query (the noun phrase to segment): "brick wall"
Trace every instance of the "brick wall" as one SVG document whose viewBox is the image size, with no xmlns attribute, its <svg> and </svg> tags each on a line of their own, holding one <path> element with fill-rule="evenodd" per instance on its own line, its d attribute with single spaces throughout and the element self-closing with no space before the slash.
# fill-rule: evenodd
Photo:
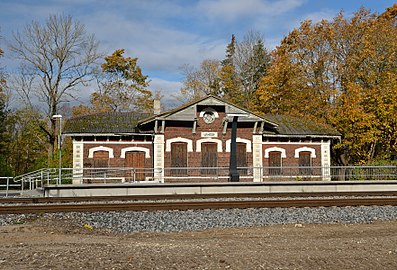
<svg viewBox="0 0 397 270">
<path fill-rule="evenodd" d="M 117 144 L 110 142 L 91 142 L 84 144 L 84 152 L 83 150 L 84 160 L 83 158 L 84 167 L 93 167 L 93 158 L 89 158 L 89 149 L 94 147 L 103 146 L 108 147 L 113 149 L 114 153 L 114 158 L 109 158 L 109 167 L 125 167 L 125 158 L 121 158 L 121 149 L 129 147 L 139 147 L 149 149 L 150 157 L 145 159 L 145 167 L 148 168 L 154 167 L 152 165 L 153 152 L 152 154 L 152 144 L 138 144 L 133 142 L 126 144 Z"/>
<path fill-rule="evenodd" d="M 293 142 L 289 144 L 277 144 L 276 142 L 273 144 L 265 144 L 261 147 L 263 147 L 263 155 L 265 155 L 265 150 L 269 148 L 275 147 L 279 147 L 285 149 L 286 151 L 286 158 L 282 158 L 282 165 L 285 166 L 289 166 L 293 167 L 299 165 L 299 158 L 295 158 L 295 150 L 302 147 L 307 147 L 315 149 L 316 158 L 312 158 L 312 166 L 321 166 L 321 145 L 314 143 L 308 142 L 303 144 L 301 143 L 297 144 Z M 263 156 L 263 166 L 269 166 L 269 159 Z"/>
<path fill-rule="evenodd" d="M 193 122 L 191 122 L 190 126 L 173 126 L 172 123 L 167 123 L 165 130 L 165 141 L 179 137 L 189 139 L 193 141 L 193 152 L 188 152 L 188 167 L 201 167 L 201 152 L 197 152 L 196 145 L 197 140 L 203 139 L 202 132 L 216 132 L 217 136 L 212 138 L 220 140 L 222 141 L 222 152 L 218 152 L 218 167 L 229 167 L 229 159 L 230 153 L 226 151 L 226 141 L 231 139 L 231 123 L 229 123 L 226 133 L 222 135 L 223 127 L 223 120 L 225 116 L 225 112 L 218 112 L 219 117 L 215 119 L 214 123 L 209 124 L 205 123 L 202 117 L 199 117 L 199 113 L 197 113 L 197 125 L 195 134 L 192 132 L 193 128 Z M 246 139 L 252 142 L 252 134 L 253 126 L 251 127 L 239 127 L 237 133 L 238 138 Z M 165 167 L 171 167 L 171 152 L 165 152 Z M 247 153 L 247 165 L 252 167 L 252 151 Z"/>
<path fill-rule="evenodd" d="M 217 153 L 218 167 L 229 167 L 230 157 L 230 152 L 226 152 L 226 142 L 231 139 L 231 123 L 229 123 L 225 134 L 223 134 L 225 114 L 224 112 L 217 112 L 217 118 L 211 124 L 205 123 L 199 112 L 196 114 L 197 123 L 195 132 L 193 134 L 193 122 L 177 122 L 167 121 L 164 130 L 164 141 L 177 138 L 187 139 L 192 141 L 192 152 L 187 152 L 188 163 L 187 167 L 201 167 L 202 154 L 197 148 L 197 141 L 201 139 L 215 139 L 220 141 L 222 146 L 222 151 Z M 150 157 L 145 158 L 145 168 L 153 168 L 153 146 L 150 141 L 139 140 L 139 138 L 135 138 L 134 141 L 121 141 L 117 138 L 111 138 L 110 141 L 98 136 L 96 141 L 84 142 L 83 165 L 85 168 L 93 166 L 93 158 L 89 158 L 89 149 L 94 147 L 103 146 L 112 148 L 114 153 L 114 158 L 109 158 L 109 167 L 126 167 L 126 159 L 121 157 L 122 149 L 129 147 L 140 147 L 149 150 Z M 282 167 L 295 167 L 299 165 L 299 158 L 295 158 L 295 150 L 302 147 L 309 147 L 314 149 L 316 157 L 312 159 L 312 166 L 321 166 L 321 143 L 309 141 L 307 141 L 286 142 L 268 141 L 264 142 L 262 146 L 262 165 L 265 167 L 269 166 L 269 159 L 265 157 L 265 150 L 274 147 L 279 147 L 284 149 L 286 154 L 286 158 L 282 158 Z M 252 168 L 253 164 L 252 141 L 253 123 L 238 123 L 237 138 L 247 140 L 251 142 L 251 151 L 247 151 L 247 166 Z M 167 168 L 171 167 L 171 151 L 164 151 L 164 167 Z M 179 178 L 167 181 L 185 182 L 187 178 Z M 208 133 L 210 132 L 216 132 L 216 136 L 207 137 L 202 133 Z M 240 178 L 240 181 L 252 181 L 252 179 Z M 200 170 L 196 170 L 194 175 L 200 176 Z M 189 179 L 189 182 L 194 182 L 194 179 Z M 210 177 L 208 181 L 214 181 Z M 168 171 L 165 176 L 170 175 Z M 198 182 L 204 180 L 196 180 Z"/>
</svg>

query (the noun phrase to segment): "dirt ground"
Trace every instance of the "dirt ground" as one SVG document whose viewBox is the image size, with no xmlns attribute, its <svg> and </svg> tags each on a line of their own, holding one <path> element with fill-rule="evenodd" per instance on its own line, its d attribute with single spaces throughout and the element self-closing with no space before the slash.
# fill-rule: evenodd
<svg viewBox="0 0 397 270">
<path fill-rule="evenodd" d="M 397 222 L 380 222 L 372 224 L 352 225 L 283 225 L 249 228 L 215 229 L 197 232 L 117 234 L 93 229 L 89 227 L 80 227 L 63 221 L 38 219 L 21 224 L 0 227 L 0 269 L 201 269 L 397 269 Z"/>
</svg>

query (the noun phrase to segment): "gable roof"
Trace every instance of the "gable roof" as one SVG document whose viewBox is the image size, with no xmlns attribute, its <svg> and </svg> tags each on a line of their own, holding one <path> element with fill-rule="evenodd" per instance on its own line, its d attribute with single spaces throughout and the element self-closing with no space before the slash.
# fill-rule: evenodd
<svg viewBox="0 0 397 270">
<path fill-rule="evenodd" d="M 196 116 L 196 105 L 209 106 L 224 105 L 226 114 L 232 115 L 237 114 L 244 115 L 239 117 L 239 121 L 252 121 L 250 122 L 260 121 L 265 122 L 267 128 L 263 131 L 264 136 L 275 136 L 306 137 L 310 136 L 325 137 L 339 137 L 342 135 L 330 126 L 313 122 L 305 119 L 283 115 L 272 115 L 268 114 L 263 116 L 256 114 L 222 99 L 211 95 L 185 104 L 172 110 L 155 115 L 151 114 L 135 112 L 112 112 L 89 115 L 72 118 L 66 121 L 63 133 L 69 135 L 110 135 L 133 134 L 144 134 L 139 129 L 140 124 L 141 126 L 156 120 L 163 120 L 192 121 Z"/>
<path fill-rule="evenodd" d="M 274 122 L 278 125 L 275 132 L 264 131 L 264 135 L 276 135 L 299 136 L 318 136 L 339 137 L 342 135 L 329 125 L 317 123 L 307 119 L 301 118 L 285 115 L 272 115 L 268 114 L 263 116 L 270 121 Z"/>
<path fill-rule="evenodd" d="M 66 121 L 63 133 L 66 134 L 100 134 L 102 135 L 107 134 L 128 133 L 132 133 L 136 132 L 136 128 L 139 120 L 149 116 L 149 115 L 144 113 L 130 112 L 111 112 L 107 113 L 103 113 L 88 115 L 77 117 L 72 118 Z"/>
<path fill-rule="evenodd" d="M 212 95 L 207 96 L 202 98 L 185 104 L 179 107 L 169 111 L 156 115 L 150 117 L 139 122 L 139 124 L 144 124 L 148 123 L 157 119 L 166 120 L 179 120 L 192 121 L 196 116 L 196 106 L 215 106 L 220 105 L 225 106 L 225 111 L 226 115 L 233 115 L 237 114 L 241 115 L 239 119 L 240 122 L 249 121 L 253 122 L 258 121 L 262 121 L 266 122 L 271 126 L 276 126 L 276 124 L 267 119 L 244 108 L 238 106 L 220 98 Z"/>
</svg>

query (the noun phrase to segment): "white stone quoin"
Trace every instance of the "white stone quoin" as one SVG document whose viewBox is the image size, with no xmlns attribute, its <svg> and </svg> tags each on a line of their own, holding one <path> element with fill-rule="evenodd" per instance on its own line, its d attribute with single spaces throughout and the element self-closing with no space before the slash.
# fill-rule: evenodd
<svg viewBox="0 0 397 270">
<path fill-rule="evenodd" d="M 164 147 L 165 143 L 164 139 L 164 135 L 160 134 L 156 134 L 154 137 L 154 152 L 153 156 L 154 170 L 154 180 L 157 181 L 164 182 Z"/>
<path fill-rule="evenodd" d="M 82 183 L 83 173 L 83 154 L 84 146 L 83 142 L 77 141 L 73 141 L 73 178 L 72 183 L 75 184 L 80 184 Z"/>
<path fill-rule="evenodd" d="M 331 179 L 331 174 L 330 170 L 331 160 L 330 150 L 331 146 L 330 145 L 330 140 L 323 142 L 321 144 L 321 160 L 322 172 L 323 180 L 328 181 L 332 180 Z"/>
<path fill-rule="evenodd" d="M 253 135 L 253 182 L 261 182 L 263 178 L 263 168 L 262 149 L 262 135 Z"/>
</svg>

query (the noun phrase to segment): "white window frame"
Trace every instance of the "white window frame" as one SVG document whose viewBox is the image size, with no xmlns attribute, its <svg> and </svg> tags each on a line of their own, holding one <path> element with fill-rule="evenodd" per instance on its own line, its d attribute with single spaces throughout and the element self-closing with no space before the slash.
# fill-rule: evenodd
<svg viewBox="0 0 397 270">
<path fill-rule="evenodd" d="M 218 139 L 210 138 L 203 138 L 205 139 L 200 139 L 196 141 L 196 152 L 201 152 L 201 144 L 203 143 L 210 142 L 217 143 L 217 152 L 222 152 L 222 141 Z"/>
<path fill-rule="evenodd" d="M 170 152 L 171 150 L 171 144 L 177 142 L 182 142 L 187 143 L 187 151 L 189 152 L 193 152 L 193 143 L 191 139 L 184 138 L 180 137 L 176 137 L 178 138 L 174 138 L 166 140 L 166 152 Z"/>
<path fill-rule="evenodd" d="M 265 149 L 265 153 L 264 157 L 267 158 L 269 158 L 269 153 L 272 152 L 281 152 L 281 158 L 286 158 L 286 150 L 284 148 L 278 147 L 272 147 Z"/>
<path fill-rule="evenodd" d="M 246 145 L 246 152 L 252 152 L 252 146 L 251 146 L 252 144 L 250 140 L 241 138 L 236 138 L 236 142 L 243 143 L 247 144 Z M 227 139 L 229 140 L 226 140 L 226 152 L 230 152 L 231 150 L 231 139 Z"/>
<path fill-rule="evenodd" d="M 94 152 L 101 151 L 105 151 L 109 153 L 109 158 L 114 158 L 114 149 L 109 147 L 101 146 L 97 146 L 99 147 L 94 147 L 89 149 L 89 153 L 88 158 L 93 158 Z"/>
<path fill-rule="evenodd" d="M 145 158 L 150 158 L 150 150 L 147 148 L 142 147 L 138 147 L 134 146 L 135 147 L 131 147 L 123 148 L 121 149 L 121 153 L 120 158 L 125 158 L 126 153 L 129 152 L 144 152 L 145 154 Z"/>
<path fill-rule="evenodd" d="M 305 146 L 303 147 L 302 147 L 295 149 L 295 153 L 294 157 L 296 158 L 300 158 L 299 157 L 300 152 L 308 152 L 312 153 L 310 155 L 311 158 L 316 158 L 316 150 L 314 148 L 310 148 L 310 147 Z"/>
</svg>

